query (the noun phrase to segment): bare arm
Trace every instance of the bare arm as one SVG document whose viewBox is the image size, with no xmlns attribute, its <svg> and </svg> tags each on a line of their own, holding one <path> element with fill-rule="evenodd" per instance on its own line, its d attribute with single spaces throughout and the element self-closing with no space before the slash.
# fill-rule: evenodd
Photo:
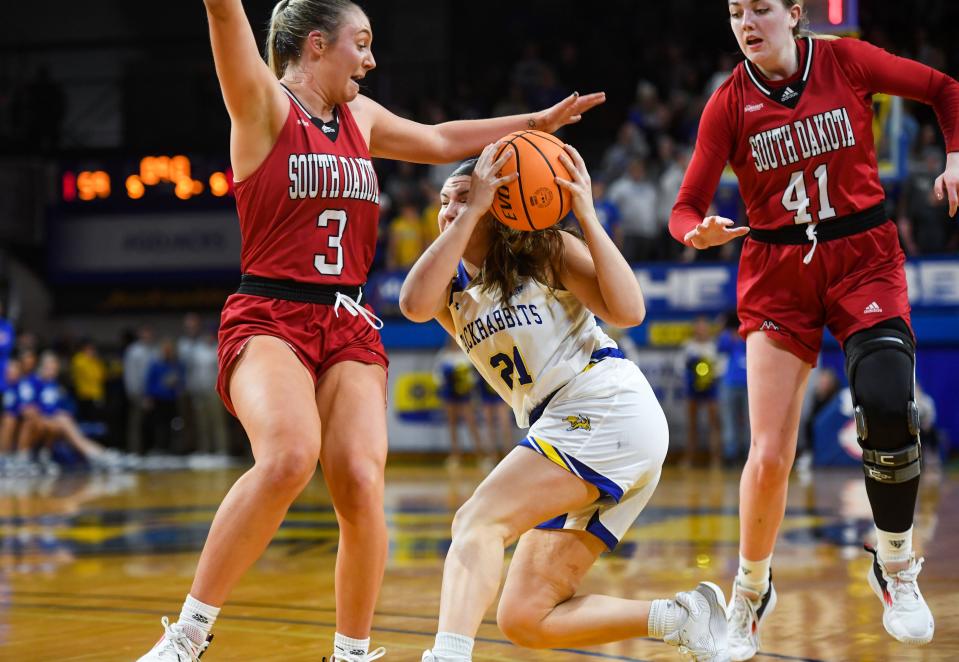
<svg viewBox="0 0 959 662">
<path fill-rule="evenodd" d="M 401 288 L 400 297 L 400 309 L 407 318 L 416 322 L 424 322 L 437 317 L 446 308 L 450 282 L 478 222 L 491 206 L 496 189 L 518 177 L 516 172 L 501 178 L 495 176 L 512 156 L 511 150 L 495 162 L 491 161 L 497 144 L 490 144 L 483 151 L 473 173 L 468 203 L 466 207 L 450 226 L 446 228 L 412 267 Z"/>
<path fill-rule="evenodd" d="M 211 44 L 217 74 L 226 107 L 232 121 L 231 142 L 231 159 L 236 177 L 242 179 L 252 172 L 266 157 L 284 123 L 289 109 L 287 100 L 278 85 L 275 77 L 261 57 L 250 25 L 240 0 L 204 0 L 208 18 Z"/>
<path fill-rule="evenodd" d="M 726 243 L 749 232 L 749 227 L 734 227 L 734 221 L 718 216 L 706 216 L 733 144 L 734 137 L 729 125 L 725 84 L 715 92 L 708 102 L 702 115 L 693 155 L 684 177 L 668 223 L 668 228 L 673 237 L 687 246 L 702 249 Z"/>
<path fill-rule="evenodd" d="M 572 146 L 566 145 L 567 154 L 560 155 L 560 159 L 572 175 L 572 181 L 556 177 L 557 183 L 571 193 L 574 213 L 579 220 L 586 241 L 585 245 L 575 237 L 564 232 L 565 270 L 559 275 L 563 286 L 576 296 L 588 309 L 608 323 L 623 328 L 639 325 L 645 317 L 645 305 L 641 289 L 633 271 L 612 240 L 603 229 L 595 213 L 592 201 L 590 176 L 580 155 Z"/>
<path fill-rule="evenodd" d="M 365 97 L 359 97 L 354 102 L 361 114 L 367 116 L 370 128 L 370 151 L 373 156 L 420 163 L 448 163 L 477 154 L 487 145 L 514 131 L 525 129 L 534 129 L 552 133 L 567 124 L 578 122 L 584 112 L 606 101 L 604 92 L 580 96 L 576 92 L 552 107 L 537 113 L 479 120 L 462 120 L 433 125 L 425 125 L 396 116 L 381 105 Z"/>
</svg>

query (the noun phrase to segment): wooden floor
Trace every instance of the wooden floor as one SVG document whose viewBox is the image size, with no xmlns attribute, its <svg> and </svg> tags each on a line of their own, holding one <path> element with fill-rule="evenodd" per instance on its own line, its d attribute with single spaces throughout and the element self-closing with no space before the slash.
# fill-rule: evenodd
<svg viewBox="0 0 959 662">
<path fill-rule="evenodd" d="M 0 661 L 136 660 L 160 635 L 160 616 L 175 618 L 191 580 L 199 550 L 218 502 L 241 470 L 63 477 L 53 480 L 0 483 Z M 925 648 L 908 648 L 890 639 L 881 626 L 881 606 L 864 581 L 871 558 L 859 546 L 872 527 L 861 475 L 855 471 L 821 471 L 806 485 L 794 478 L 786 519 L 773 563 L 780 602 L 768 625 L 760 660 L 959 660 L 959 476 L 954 471 L 935 481 L 924 474 L 915 542 L 927 559 L 920 582 L 938 623 L 935 640 Z M 217 638 L 204 660 L 318 660 L 329 652 L 334 621 L 332 583 L 337 531 L 327 492 L 317 479 L 295 504 L 272 546 L 238 587 L 215 627 Z M 667 470 L 651 504 L 614 554 L 603 557 L 588 577 L 583 590 L 629 597 L 665 597 L 710 578 L 728 590 L 736 566 L 738 473 Z M 388 647 L 387 660 L 418 661 L 434 635 L 443 556 L 448 545 L 451 516 L 481 477 L 474 469 L 452 476 L 440 468 L 398 468 L 388 470 L 386 506 L 391 538 L 389 565 L 374 624 L 373 644 Z M 675 650 L 648 639 L 580 650 L 531 652 L 510 645 L 495 626 L 492 609 L 480 632 L 474 660 L 676 660 Z"/>
</svg>

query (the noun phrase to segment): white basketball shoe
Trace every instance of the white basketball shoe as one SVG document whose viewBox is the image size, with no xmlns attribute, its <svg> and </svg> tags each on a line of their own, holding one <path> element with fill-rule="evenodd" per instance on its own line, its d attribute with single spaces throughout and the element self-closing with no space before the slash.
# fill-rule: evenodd
<svg viewBox="0 0 959 662">
<path fill-rule="evenodd" d="M 334 652 L 330 657 L 330 662 L 371 662 L 379 659 L 385 656 L 386 650 L 383 646 L 363 655 L 350 653 Z"/>
<path fill-rule="evenodd" d="M 866 550 L 874 555 L 873 563 L 867 575 L 868 584 L 883 603 L 883 625 L 889 634 L 902 643 L 913 645 L 922 645 L 931 641 L 934 634 L 934 619 L 918 587 L 917 578 L 924 561 L 923 557 L 917 560 L 913 554 L 910 558 L 908 567 L 895 573 L 889 573 L 873 548 L 865 546 Z"/>
<path fill-rule="evenodd" d="M 728 662 L 730 658 L 727 645 L 727 618 L 725 600 L 722 590 L 716 585 L 710 582 L 701 582 L 694 590 L 676 594 L 674 601 L 687 612 L 687 618 L 674 630 L 664 636 L 664 643 L 678 647 L 681 655 L 696 662 Z"/>
<path fill-rule="evenodd" d="M 189 638 L 178 623 L 170 624 L 168 619 L 165 615 L 161 620 L 164 630 L 164 634 L 151 650 L 145 655 L 139 658 L 138 662 L 197 662 L 208 647 L 213 638 L 212 634 L 208 635 L 207 640 L 201 644 L 197 644 Z"/>
<path fill-rule="evenodd" d="M 729 607 L 728 633 L 729 637 L 729 649 L 732 660 L 738 662 L 752 659 L 758 651 L 760 646 L 760 630 L 764 621 L 776 606 L 777 598 L 770 574 L 769 587 L 766 592 L 760 599 L 755 601 L 745 594 L 749 590 L 741 587 L 738 581 L 734 581 L 733 592 Z"/>
</svg>

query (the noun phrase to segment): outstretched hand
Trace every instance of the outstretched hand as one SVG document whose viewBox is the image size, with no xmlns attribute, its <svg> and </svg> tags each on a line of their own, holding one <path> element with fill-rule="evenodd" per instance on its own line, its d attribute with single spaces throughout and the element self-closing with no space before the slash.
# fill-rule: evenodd
<svg viewBox="0 0 959 662">
<path fill-rule="evenodd" d="M 551 107 L 535 114 L 530 122 L 530 128 L 547 132 L 553 133 L 563 126 L 581 121 L 583 113 L 605 102 L 606 98 L 605 92 L 599 92 L 580 96 L 577 91 Z"/>
<path fill-rule="evenodd" d="M 709 216 L 684 236 L 684 242 L 698 249 L 703 249 L 724 244 L 749 232 L 749 227 L 735 227 L 732 220 L 718 216 Z"/>
</svg>

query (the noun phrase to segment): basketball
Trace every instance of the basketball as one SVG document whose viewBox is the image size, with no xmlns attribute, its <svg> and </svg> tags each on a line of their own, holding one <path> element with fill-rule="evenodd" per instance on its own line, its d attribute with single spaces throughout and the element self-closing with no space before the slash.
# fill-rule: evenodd
<svg viewBox="0 0 959 662">
<path fill-rule="evenodd" d="M 567 215 L 571 208 L 570 194 L 555 182 L 555 176 L 572 181 L 569 171 L 559 160 L 558 155 L 565 152 L 563 142 L 550 134 L 531 130 L 520 130 L 504 137 L 505 143 L 497 149 L 494 160 L 503 155 L 506 150 L 513 150 L 514 156 L 497 176 L 504 176 L 518 170 L 519 178 L 498 188 L 491 211 L 497 220 L 514 229 L 522 231 L 540 230 L 554 225 Z"/>
</svg>

